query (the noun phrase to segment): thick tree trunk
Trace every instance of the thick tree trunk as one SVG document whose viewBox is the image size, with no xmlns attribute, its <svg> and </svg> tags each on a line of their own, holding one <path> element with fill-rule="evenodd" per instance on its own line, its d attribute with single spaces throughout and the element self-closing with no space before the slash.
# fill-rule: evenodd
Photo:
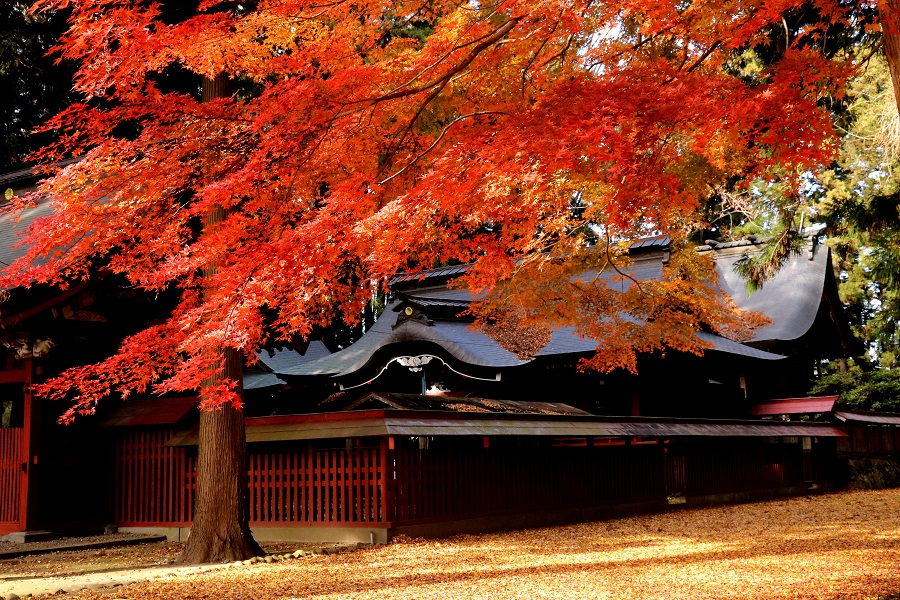
<svg viewBox="0 0 900 600">
<path fill-rule="evenodd" d="M 191 532 L 179 561 L 187 563 L 203 563 L 241 560 L 263 554 L 249 530 L 249 502 L 244 412 L 228 404 L 217 410 L 201 412 L 197 469 L 197 488 Z M 243 357 L 239 351 L 227 348 L 219 350 L 224 362 L 225 367 L 220 377 L 241 380 Z"/>
<path fill-rule="evenodd" d="M 879 3 L 879 15 L 882 27 L 884 46 L 886 56 L 889 67 L 896 102 L 900 113 L 900 0 L 888 0 L 883 3 Z"/>
<path fill-rule="evenodd" d="M 218 410 L 201 412 L 200 421 L 196 495 L 191 532 L 179 561 L 186 563 L 203 563 L 241 560 L 262 554 L 262 550 L 253 538 L 249 528 L 249 499 L 247 469 L 245 420 L 243 412 L 227 403 Z M 219 348 L 210 351 L 216 352 L 224 369 L 217 376 L 204 382 L 204 387 L 225 380 L 235 380 L 239 394 L 243 397 L 242 386 L 243 355 L 237 350 L 232 348 Z M 213 79 L 203 79 L 203 101 L 227 95 L 227 77 L 223 74 Z M 207 234 L 226 218 L 225 210 L 217 208 L 206 216 L 204 229 Z M 215 273 L 216 265 L 211 265 L 203 274 L 210 276 Z"/>
</svg>

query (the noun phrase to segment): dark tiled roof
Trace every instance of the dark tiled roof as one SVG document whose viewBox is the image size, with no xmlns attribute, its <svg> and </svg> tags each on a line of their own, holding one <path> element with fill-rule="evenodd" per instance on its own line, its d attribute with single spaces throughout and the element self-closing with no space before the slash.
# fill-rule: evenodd
<svg viewBox="0 0 900 600">
<path fill-rule="evenodd" d="M 390 281 L 391 285 L 408 282 L 422 281 L 428 279 L 436 279 L 446 277 L 453 277 L 465 273 L 471 268 L 470 264 L 451 266 L 428 270 L 396 274 Z"/>
<path fill-rule="evenodd" d="M 276 349 L 271 351 L 263 350 L 257 353 L 257 357 L 263 364 L 267 368 L 274 373 L 281 373 L 285 369 L 289 369 L 294 366 L 316 360 L 332 354 L 322 341 L 318 340 L 314 340 L 309 342 L 305 353 L 303 354 L 291 348 L 285 349 Z"/>
<path fill-rule="evenodd" d="M 295 366 L 279 369 L 278 374 L 303 376 L 316 375 L 347 375 L 364 367 L 373 357 L 378 350 L 387 346 L 409 342 L 429 342 L 435 344 L 460 361 L 476 366 L 495 367 L 508 367 L 524 364 L 529 361 L 522 360 L 500 346 L 493 340 L 481 332 L 473 330 L 468 323 L 461 321 L 435 321 L 430 326 L 415 320 L 404 320 L 395 328 L 396 317 L 393 311 L 396 302 L 388 305 L 382 315 L 365 335 L 349 347 L 333 354 L 315 360 L 303 361 Z"/>
<path fill-rule="evenodd" d="M 29 168 L 3 174 L 0 174 L 0 186 L 8 186 L 33 179 L 39 176 L 38 172 L 32 168 Z"/>
<path fill-rule="evenodd" d="M 243 390 L 263 389 L 283 386 L 286 382 L 273 373 L 245 373 L 243 377 Z"/>
<path fill-rule="evenodd" d="M 371 404 L 381 404 L 380 408 L 389 408 L 403 410 L 497 413 L 529 414 L 580 415 L 590 414 L 563 403 L 547 402 L 526 402 L 506 400 L 487 399 L 483 398 L 374 392 L 356 400 L 341 410 L 353 410 L 360 407 L 372 408 Z"/>
<path fill-rule="evenodd" d="M 863 423 L 877 425 L 889 425 L 900 426 L 900 414 L 892 413 L 874 413 L 852 410 L 835 411 L 835 417 L 841 421 L 855 423 Z"/>
<path fill-rule="evenodd" d="M 739 343 L 720 336 L 704 332 L 696 332 L 697 337 L 712 344 L 715 351 L 765 360 L 781 360 L 786 358 L 785 356 L 768 352 L 754 348 L 745 344 Z"/>
<path fill-rule="evenodd" d="M 463 309 L 468 308 L 471 303 L 471 297 L 467 292 L 468 298 L 462 298 L 458 299 L 420 296 L 408 294 L 399 295 L 400 299 L 405 300 L 414 305 L 426 308 L 430 307 Z"/>
<path fill-rule="evenodd" d="M 522 359 L 505 349 L 485 334 L 472 328 L 470 324 L 462 321 L 435 320 L 430 326 L 415 320 L 403 321 L 393 329 L 396 318 L 392 310 L 394 305 L 389 305 L 382 316 L 361 339 L 346 349 L 316 360 L 301 361 L 289 367 L 283 367 L 277 373 L 284 375 L 307 376 L 345 376 L 360 370 L 370 362 L 380 349 L 408 342 L 430 342 L 440 347 L 456 359 L 474 366 L 502 368 L 526 364 L 531 359 Z M 538 357 L 568 354 L 586 354 L 596 350 L 598 342 L 577 336 L 573 328 L 560 328 L 552 332 L 551 341 L 536 353 Z M 765 360 L 780 360 L 783 356 L 756 349 L 712 334 L 700 332 L 697 336 L 713 345 L 715 351 Z M 398 348 L 397 354 L 402 356 L 402 350 Z"/>
<path fill-rule="evenodd" d="M 716 264 L 720 287 L 731 296 L 735 303 L 744 310 L 762 312 L 772 320 L 772 324 L 755 329 L 755 338 L 749 343 L 754 343 L 779 340 L 788 341 L 801 337 L 811 328 L 822 300 L 826 277 L 831 268 L 829 248 L 820 245 L 811 252 L 804 252 L 800 255 L 791 257 L 773 279 L 765 283 L 762 288 L 748 295 L 745 280 L 733 270 L 735 264 L 744 254 L 740 252 L 717 253 Z"/>
<path fill-rule="evenodd" d="M 16 259 L 25 254 L 26 249 L 22 247 L 14 247 L 20 239 L 21 235 L 36 218 L 50 216 L 53 211 L 50 200 L 46 199 L 35 206 L 25 210 L 19 218 L 14 218 L 9 212 L 4 210 L 0 211 L 0 267 L 4 267 L 10 264 Z"/>
<path fill-rule="evenodd" d="M 30 183 L 37 179 L 42 179 L 45 175 L 45 171 L 40 167 L 30 167 L 21 170 L 0 174 L 0 186 L 13 186 L 20 183 Z M 77 162 L 81 158 L 69 158 L 56 163 L 56 167 L 64 167 Z"/>
<path fill-rule="evenodd" d="M 352 346 L 325 358 L 301 363 L 280 371 L 286 375 L 311 375 L 346 376 L 366 366 L 382 348 L 403 342 L 424 341 L 435 343 L 460 361 L 473 365 L 500 368 L 520 365 L 528 362 L 501 347 L 489 337 L 460 321 L 436 320 L 430 325 L 414 321 L 405 321 L 394 330 L 395 317 L 389 311 L 404 302 L 416 304 L 426 311 L 430 307 L 466 307 L 472 298 L 468 290 L 447 288 L 440 282 L 423 280 L 422 284 L 397 295 L 400 299 L 391 304 L 372 329 Z M 793 339 L 806 332 L 812 324 L 819 306 L 828 260 L 828 249 L 820 246 L 809 261 L 806 254 L 791 258 L 779 274 L 761 290 L 749 297 L 744 293 L 743 280 L 733 272 L 733 263 L 742 255 L 736 252 L 717 254 L 720 285 L 730 293 L 738 306 L 747 310 L 761 310 L 772 318 L 773 324 L 760 329 L 756 341 L 779 339 Z M 537 357 L 571 354 L 586 354 L 596 350 L 598 342 L 578 336 L 570 326 L 553 330 L 550 342 L 537 352 Z M 784 356 L 768 352 L 709 333 L 698 332 L 698 337 L 712 345 L 713 351 L 762 360 L 781 360 Z M 623 270 L 639 282 L 662 277 L 664 255 L 652 255 L 636 260 Z M 619 278 L 617 284 L 624 290 L 633 284 L 629 278 Z M 648 241 L 652 248 L 669 243 L 667 238 Z M 600 277 L 609 280 L 618 274 L 606 270 Z M 583 277 L 587 279 L 598 275 L 589 273 Z M 754 247 L 749 241 L 743 246 Z"/>
<path fill-rule="evenodd" d="M 632 242 L 629 248 L 631 250 L 667 249 L 671 243 L 671 238 L 667 235 L 658 235 L 649 237 L 637 239 Z"/>
</svg>

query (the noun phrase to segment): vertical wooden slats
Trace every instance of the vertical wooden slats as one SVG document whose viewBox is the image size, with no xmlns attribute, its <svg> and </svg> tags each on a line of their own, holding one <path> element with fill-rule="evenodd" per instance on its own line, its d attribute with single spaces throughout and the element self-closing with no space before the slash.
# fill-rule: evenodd
<svg viewBox="0 0 900 600">
<path fill-rule="evenodd" d="M 384 439 L 369 447 L 324 448 L 313 441 L 279 445 L 251 445 L 248 450 L 249 493 L 253 526 L 284 524 L 316 525 L 393 524 L 412 523 L 571 508 L 585 508 L 663 498 L 667 493 L 702 494 L 749 490 L 794 485 L 805 481 L 801 445 L 728 440 L 687 445 L 665 455 L 660 445 L 554 447 L 538 443 L 511 444 L 495 443 L 484 449 L 480 438 L 441 439 L 422 450 L 415 441 L 397 439 L 393 450 Z M 116 443 L 116 521 L 122 525 L 187 525 L 192 518 L 196 458 L 183 448 L 165 447 L 172 431 L 156 430 L 122 433 Z M 0 520 L 15 517 L 4 504 L 16 474 L 5 457 L 15 455 L 13 434 L 0 430 Z"/>
<path fill-rule="evenodd" d="M 116 452 L 115 462 L 116 474 L 114 506 L 116 522 L 122 525 L 184 525 L 190 521 L 193 487 L 193 458 L 186 456 L 185 448 L 171 448 L 164 445 L 173 432 L 166 430 L 150 430 L 124 433 L 120 435 L 115 444 Z"/>
<path fill-rule="evenodd" d="M 0 523 L 18 523 L 20 515 L 21 455 L 22 443 L 24 432 L 24 428 L 0 428 Z"/>
</svg>

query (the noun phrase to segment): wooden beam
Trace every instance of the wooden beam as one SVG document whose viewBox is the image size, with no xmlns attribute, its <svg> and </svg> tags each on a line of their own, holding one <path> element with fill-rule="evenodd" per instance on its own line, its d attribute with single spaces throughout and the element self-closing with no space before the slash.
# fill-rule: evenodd
<svg viewBox="0 0 900 600">
<path fill-rule="evenodd" d="M 0 318 L 0 326 L 5 328 L 14 326 L 29 318 L 49 309 L 87 289 L 89 282 L 83 282 L 60 292 L 59 294 L 43 302 L 33 306 L 21 312 L 6 316 Z"/>
</svg>

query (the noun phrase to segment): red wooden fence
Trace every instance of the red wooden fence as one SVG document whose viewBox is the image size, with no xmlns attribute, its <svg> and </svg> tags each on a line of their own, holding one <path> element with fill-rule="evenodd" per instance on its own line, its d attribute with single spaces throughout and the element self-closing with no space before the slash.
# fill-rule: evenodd
<svg viewBox="0 0 900 600">
<path fill-rule="evenodd" d="M 383 460 L 381 448 L 319 449 L 308 443 L 305 449 L 262 452 L 254 448 L 249 451 L 250 521 L 255 524 L 301 523 L 311 524 L 335 524 L 383 522 Z"/>
<path fill-rule="evenodd" d="M 21 447 L 24 428 L 0 428 L 0 524 L 18 524 L 20 519 L 20 481 L 22 470 L 22 464 Z"/>
<path fill-rule="evenodd" d="M 853 424 L 847 423 L 841 427 L 849 436 L 845 438 L 837 438 L 837 452 L 858 454 L 881 455 L 893 454 L 900 450 L 900 427 L 888 425 L 877 425 Z"/>
<path fill-rule="evenodd" d="M 347 450 L 315 448 L 311 443 L 302 449 L 261 451 L 253 446 L 248 455 L 251 521 L 255 525 L 298 523 L 333 524 L 383 522 L 384 507 L 383 450 L 378 447 Z M 172 433 L 169 429 L 128 432 L 120 436 L 116 445 L 115 513 L 117 524 L 124 526 L 187 526 L 191 523 L 194 497 L 196 458 L 184 449 L 165 446 Z"/>
<path fill-rule="evenodd" d="M 171 430 L 141 430 L 121 435 L 117 440 L 115 474 L 116 488 L 114 513 L 117 523 L 124 526 L 156 525 L 179 526 L 188 525 L 192 519 L 195 457 L 187 455 L 185 449 L 166 447 L 165 442 L 173 435 Z"/>
<path fill-rule="evenodd" d="M 403 445 L 399 439 L 391 467 L 388 518 L 394 524 L 411 524 L 452 519 L 533 512 L 547 510 L 584 508 L 659 498 L 663 491 L 658 447 L 533 447 L 485 448 L 458 442 L 441 447 L 436 444 L 421 451 L 413 444 Z"/>
<path fill-rule="evenodd" d="M 666 494 L 702 495 L 800 485 L 809 479 L 799 438 L 789 443 L 734 439 L 693 443 L 569 447 L 546 440 L 494 442 L 486 449 L 480 437 L 434 438 L 422 448 L 418 439 L 396 438 L 391 450 L 387 439 L 370 440 L 370 447 L 334 448 L 315 441 L 249 446 L 248 457 L 251 521 L 255 527 L 298 524 L 320 526 L 374 524 L 393 526 L 457 519 L 564 509 L 578 509 L 656 500 L 664 502 Z M 116 522 L 128 526 L 183 526 L 191 523 L 195 461 L 189 450 L 165 447 L 171 431 L 136 431 L 120 436 L 116 447 Z"/>
<path fill-rule="evenodd" d="M 804 457 L 799 437 L 794 443 L 761 443 L 757 440 L 747 441 L 732 440 L 725 442 L 706 440 L 701 443 L 684 445 L 680 450 L 684 455 L 683 493 L 687 496 L 773 489 L 804 484 L 807 480 L 803 463 Z"/>
</svg>

